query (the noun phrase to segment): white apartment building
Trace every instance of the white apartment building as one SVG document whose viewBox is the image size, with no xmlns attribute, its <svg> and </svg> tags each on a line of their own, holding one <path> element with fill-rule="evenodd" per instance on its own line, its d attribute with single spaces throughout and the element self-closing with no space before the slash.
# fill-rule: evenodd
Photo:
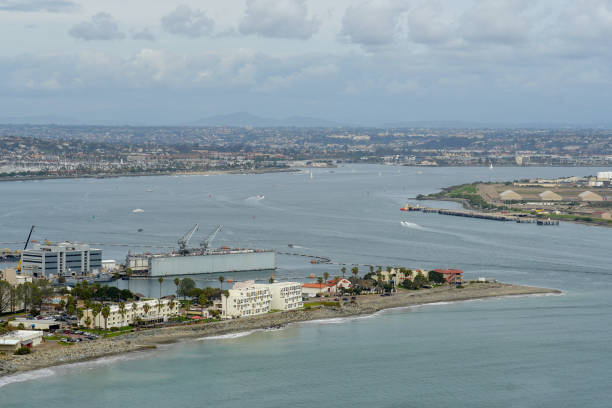
<svg viewBox="0 0 612 408">
<path fill-rule="evenodd" d="M 110 309 L 110 314 L 106 322 L 107 328 L 131 325 L 139 319 L 145 322 L 158 322 L 167 321 L 169 317 L 174 316 L 179 314 L 179 302 L 174 300 L 164 299 L 151 299 L 147 300 L 134 302 L 126 302 L 124 310 L 122 314 L 119 304 L 115 304 L 109 305 Z M 104 318 L 101 313 L 94 317 L 92 309 L 88 309 L 83 312 L 83 317 L 80 322 L 80 326 L 84 326 L 99 328 L 105 328 L 105 323 Z M 148 310 L 145 311 L 145 305 L 148 305 Z M 86 323 L 89 316 L 89 326 Z"/>
<path fill-rule="evenodd" d="M 272 297 L 271 302 L 271 309 L 283 311 L 297 309 L 303 307 L 302 296 L 302 287 L 300 283 L 296 282 L 279 282 L 268 285 Z"/>
<path fill-rule="evenodd" d="M 256 284 L 252 280 L 234 284 L 233 288 L 229 290 L 229 296 L 222 295 L 222 309 L 221 318 L 226 319 L 264 314 L 270 311 L 272 297 L 269 286 L 270 285 Z"/>
</svg>

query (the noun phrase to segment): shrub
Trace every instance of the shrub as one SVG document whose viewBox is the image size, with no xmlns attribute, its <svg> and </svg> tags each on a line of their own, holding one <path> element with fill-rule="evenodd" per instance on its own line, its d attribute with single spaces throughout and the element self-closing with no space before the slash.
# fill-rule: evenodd
<svg viewBox="0 0 612 408">
<path fill-rule="evenodd" d="M 28 347 L 23 347 L 23 346 L 19 348 L 14 352 L 14 355 L 26 355 L 31 353 L 33 351 Z"/>
</svg>

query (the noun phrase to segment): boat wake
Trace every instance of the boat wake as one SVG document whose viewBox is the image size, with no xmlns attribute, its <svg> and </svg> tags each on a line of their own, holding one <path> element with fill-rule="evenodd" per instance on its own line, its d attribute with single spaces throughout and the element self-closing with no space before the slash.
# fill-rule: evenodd
<svg viewBox="0 0 612 408">
<path fill-rule="evenodd" d="M 409 222 L 407 221 L 400 221 L 401 226 L 408 228 L 420 230 L 425 230 L 425 228 L 418 224 Z"/>
</svg>

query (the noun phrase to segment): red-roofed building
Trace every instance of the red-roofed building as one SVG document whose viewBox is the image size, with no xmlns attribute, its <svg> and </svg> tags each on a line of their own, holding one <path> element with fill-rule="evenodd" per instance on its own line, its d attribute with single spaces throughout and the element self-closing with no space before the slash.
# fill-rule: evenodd
<svg viewBox="0 0 612 408">
<path fill-rule="evenodd" d="M 308 283 L 302 284 L 302 294 L 311 297 L 315 296 L 318 294 L 336 294 L 340 288 L 347 289 L 352 287 L 352 283 L 346 279 L 341 278 L 339 279 L 335 279 L 321 284 L 317 283 Z"/>
<path fill-rule="evenodd" d="M 442 274 L 447 283 L 452 284 L 458 285 L 463 283 L 463 272 L 462 270 L 454 269 L 434 269 L 434 273 L 435 272 Z"/>
</svg>

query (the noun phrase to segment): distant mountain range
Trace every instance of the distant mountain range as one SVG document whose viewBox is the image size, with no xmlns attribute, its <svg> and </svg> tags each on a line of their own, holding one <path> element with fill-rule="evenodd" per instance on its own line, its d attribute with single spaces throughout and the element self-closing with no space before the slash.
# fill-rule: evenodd
<svg viewBox="0 0 612 408">
<path fill-rule="evenodd" d="M 220 126 L 243 127 L 320 127 L 324 128 L 347 127 L 400 128 L 454 128 L 458 129 L 477 128 L 537 128 L 542 129 L 585 128 L 612 129 L 612 123 L 582 124 L 542 122 L 508 123 L 496 122 L 448 121 L 395 121 L 374 123 L 370 122 L 343 122 L 305 116 L 293 116 L 277 119 L 258 116 L 247 112 L 234 113 L 211 116 L 191 122 L 173 123 L 151 123 L 141 120 L 133 120 L 127 121 L 116 119 L 103 119 L 89 120 L 82 118 L 66 117 L 53 115 L 23 116 L 0 116 L 0 124 L 27 125 L 108 126 L 154 126 L 202 126 L 215 127 Z"/>
</svg>

